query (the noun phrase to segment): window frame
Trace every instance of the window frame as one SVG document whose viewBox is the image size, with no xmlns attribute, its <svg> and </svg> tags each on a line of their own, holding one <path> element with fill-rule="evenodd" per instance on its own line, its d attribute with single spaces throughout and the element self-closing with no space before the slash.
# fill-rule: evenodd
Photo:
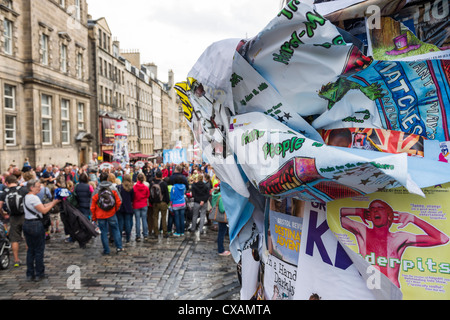
<svg viewBox="0 0 450 320">
<path fill-rule="evenodd" d="M 45 94 L 41 94 L 41 124 L 42 140 L 42 144 L 45 145 L 51 145 L 53 140 L 52 137 L 52 106 L 53 98 L 51 95 Z M 49 141 L 45 141 L 44 137 L 45 137 L 44 131 L 45 132 L 47 132 L 47 130 L 44 130 L 44 121 L 49 123 L 48 124 L 48 134 Z M 48 103 L 44 105 L 44 96 L 48 98 Z M 45 106 L 48 110 L 48 114 L 44 114 L 44 108 Z"/>
</svg>

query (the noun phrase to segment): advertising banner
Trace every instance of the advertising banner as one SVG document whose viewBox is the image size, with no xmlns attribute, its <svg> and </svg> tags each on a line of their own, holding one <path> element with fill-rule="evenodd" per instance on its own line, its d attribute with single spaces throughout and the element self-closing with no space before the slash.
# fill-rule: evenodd
<svg viewBox="0 0 450 320">
<path fill-rule="evenodd" d="M 105 118 L 101 118 L 101 135 L 102 133 L 101 139 L 102 137 L 101 143 L 104 145 L 113 145 L 114 143 L 115 135 L 114 137 L 115 129 L 115 124 L 116 120 L 115 119 Z"/>
<path fill-rule="evenodd" d="M 127 121 L 121 120 L 115 120 L 114 142 L 114 146 L 113 161 L 118 163 L 124 168 L 130 161 L 129 157 L 128 146 L 128 132 Z"/>
<path fill-rule="evenodd" d="M 187 162 L 187 156 L 186 149 L 182 148 L 183 149 L 176 148 L 178 149 L 164 150 L 163 151 L 163 163 L 172 163 L 179 164 L 183 162 Z"/>
<path fill-rule="evenodd" d="M 401 289 L 404 299 L 443 299 L 448 300 L 450 296 L 450 255 L 449 244 L 450 226 L 448 218 L 450 211 L 448 200 L 450 196 L 450 183 L 423 189 L 427 198 L 420 197 L 410 194 L 402 188 L 387 190 L 360 197 L 339 200 L 328 204 L 327 220 L 331 230 L 343 244 L 358 254 L 388 277 L 392 283 Z"/>
</svg>

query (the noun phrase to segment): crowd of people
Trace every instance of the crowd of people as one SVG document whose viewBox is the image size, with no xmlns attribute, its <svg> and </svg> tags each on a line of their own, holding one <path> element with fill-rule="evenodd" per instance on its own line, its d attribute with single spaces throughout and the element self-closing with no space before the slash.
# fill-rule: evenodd
<svg viewBox="0 0 450 320">
<path fill-rule="evenodd" d="M 183 237 L 186 232 L 195 236 L 198 241 L 205 230 L 205 224 L 218 231 L 217 244 L 218 255 L 227 256 L 231 253 L 225 249 L 223 244 L 227 229 L 226 221 L 215 221 L 207 214 L 216 209 L 225 212 L 220 194 L 220 182 L 214 173 L 214 169 L 208 164 L 182 163 L 155 164 L 148 162 L 143 166 L 128 164 L 123 168 L 119 165 L 115 166 L 101 166 L 95 153 L 89 164 L 80 167 L 67 163 L 62 168 L 50 164 L 32 168 L 26 158 L 22 168 L 12 165 L 0 178 L 0 218 L 3 223 L 8 225 L 8 233 L 12 246 L 14 268 L 21 265 L 19 258 L 19 245 L 25 238 L 27 250 L 27 280 L 39 280 L 46 274 L 43 259 L 46 242 L 56 233 L 65 232 L 65 242 L 75 242 L 63 222 L 64 202 L 68 202 L 82 213 L 86 220 L 98 227 L 104 254 L 110 254 L 110 243 L 114 243 L 117 253 L 124 251 L 124 244 L 133 241 L 147 241 L 151 238 L 166 237 Z M 135 237 L 132 239 L 133 230 Z"/>
</svg>

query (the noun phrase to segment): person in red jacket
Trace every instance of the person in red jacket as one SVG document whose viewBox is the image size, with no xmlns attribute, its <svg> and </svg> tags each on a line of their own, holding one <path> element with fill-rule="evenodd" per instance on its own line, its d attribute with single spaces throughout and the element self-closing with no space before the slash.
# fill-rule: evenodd
<svg viewBox="0 0 450 320">
<path fill-rule="evenodd" d="M 108 177 L 108 173 L 102 172 L 100 175 L 100 182 L 97 189 L 94 191 L 91 204 L 92 220 L 98 223 L 101 233 L 101 239 L 103 247 L 103 254 L 110 254 L 108 235 L 108 231 L 110 231 L 113 237 L 117 253 L 123 251 L 121 232 L 119 230 L 116 213 L 120 208 L 122 201 L 116 189 L 111 182 L 107 181 Z"/>
<path fill-rule="evenodd" d="M 133 188 L 134 195 L 133 202 L 133 209 L 135 214 L 136 226 L 136 241 L 140 241 L 141 237 L 141 221 L 142 223 L 142 234 L 144 238 L 144 241 L 148 240 L 148 235 L 149 233 L 147 220 L 148 200 L 150 195 L 150 191 L 148 187 L 144 183 L 145 179 L 145 175 L 141 172 L 137 177 L 137 182 Z"/>
</svg>

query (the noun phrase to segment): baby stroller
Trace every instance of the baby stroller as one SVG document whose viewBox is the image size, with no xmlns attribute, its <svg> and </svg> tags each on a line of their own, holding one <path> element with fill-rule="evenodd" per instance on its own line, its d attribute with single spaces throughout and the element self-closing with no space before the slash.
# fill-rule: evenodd
<svg viewBox="0 0 450 320">
<path fill-rule="evenodd" d="M 0 270 L 4 270 L 9 268 L 10 262 L 10 255 L 11 245 L 8 237 L 6 228 L 4 224 L 0 221 Z"/>
</svg>

